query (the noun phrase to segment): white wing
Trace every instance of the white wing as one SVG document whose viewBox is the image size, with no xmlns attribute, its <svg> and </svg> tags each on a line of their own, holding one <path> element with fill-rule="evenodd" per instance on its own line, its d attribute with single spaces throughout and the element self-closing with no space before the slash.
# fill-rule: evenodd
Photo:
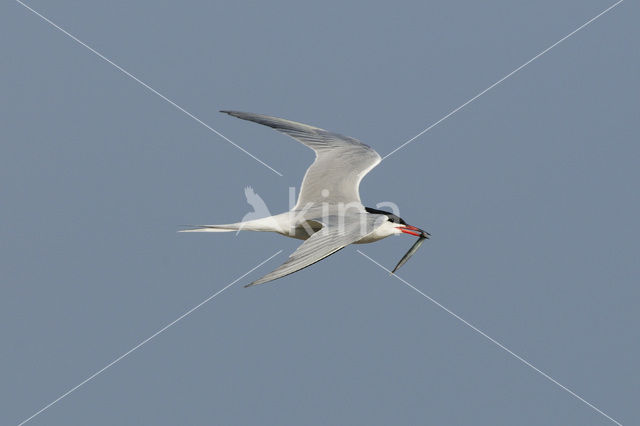
<svg viewBox="0 0 640 426">
<path fill-rule="evenodd" d="M 247 287 L 268 282 L 285 276 L 307 267 L 327 257 L 348 245 L 357 241 L 374 231 L 386 220 L 386 215 L 360 214 L 355 213 L 341 218 L 334 216 L 330 216 L 322 229 L 316 232 L 294 251 L 286 262 L 272 272 L 245 286 Z"/>
<path fill-rule="evenodd" d="M 380 162 L 381 158 L 377 152 L 367 145 L 353 138 L 334 133 L 315 127 L 279 118 L 258 114 L 230 111 L 221 111 L 238 118 L 251 121 L 271 127 L 292 137 L 315 151 L 316 159 L 306 172 L 295 209 L 302 209 L 309 203 L 327 202 L 332 203 L 348 203 L 355 202 L 360 203 L 359 186 L 361 179 Z M 323 190 L 329 191 L 327 196 L 323 195 Z"/>
</svg>

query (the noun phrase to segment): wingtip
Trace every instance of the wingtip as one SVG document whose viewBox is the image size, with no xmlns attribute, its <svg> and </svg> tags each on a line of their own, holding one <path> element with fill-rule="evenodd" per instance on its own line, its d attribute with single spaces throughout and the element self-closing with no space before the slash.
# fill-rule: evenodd
<svg viewBox="0 0 640 426">
<path fill-rule="evenodd" d="M 244 288 L 252 287 L 261 284 L 271 281 L 272 280 L 266 280 L 266 281 L 261 278 L 250 283 L 245 285 Z"/>
</svg>

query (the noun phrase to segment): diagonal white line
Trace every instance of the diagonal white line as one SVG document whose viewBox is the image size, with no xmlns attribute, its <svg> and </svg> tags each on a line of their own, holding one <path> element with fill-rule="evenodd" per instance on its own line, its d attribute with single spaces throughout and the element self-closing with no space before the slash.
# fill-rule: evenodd
<svg viewBox="0 0 640 426">
<path fill-rule="evenodd" d="M 536 367 L 528 361 L 511 350 L 504 345 L 458 315 L 440 303 L 417 288 L 396 274 L 391 273 L 391 271 L 358 249 L 357 251 L 362 255 L 382 269 L 389 273 L 406 285 L 466 325 L 505 351 L 509 354 L 529 367 L 588 406 L 617 425 L 622 426 L 622 424 L 568 388 L 546 373 Z"/>
<path fill-rule="evenodd" d="M 167 102 L 200 124 L 208 129 L 234 146 L 261 164 L 280 176 L 284 175 L 252 154 L 248 151 L 228 138 L 193 114 L 147 84 L 96 50 L 67 31 L 50 20 L 20 0 L 16 0 L 16 2 L 39 17 L 52 26 L 66 35 L 79 44 L 86 48 L 99 57 L 141 85 Z"/>
<path fill-rule="evenodd" d="M 625 0 L 620 0 L 615 3 L 592 18 L 565 36 L 542 51 L 488 87 L 477 94 L 461 105 L 454 109 L 444 116 L 423 130 L 419 133 L 402 144 L 382 158 L 384 160 L 416 139 L 439 124 L 495 87 L 522 69 L 552 49 L 584 28 L 623 2 Z"/>
<path fill-rule="evenodd" d="M 150 336 L 142 341 L 132 348 L 99 370 L 94 373 L 78 384 L 70 389 L 54 400 L 26 419 L 21 422 L 18 426 L 23 425 L 31 420 L 61 400 L 66 397 L 91 380 L 142 346 L 180 321 L 239 281 L 249 274 L 269 261 L 282 252 L 282 250 L 280 250 L 228 284 L 223 288 L 210 296 Z"/>
</svg>

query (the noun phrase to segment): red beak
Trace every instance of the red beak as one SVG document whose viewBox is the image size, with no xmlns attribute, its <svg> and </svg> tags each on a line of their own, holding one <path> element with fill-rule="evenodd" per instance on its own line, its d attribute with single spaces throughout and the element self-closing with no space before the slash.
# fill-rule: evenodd
<svg viewBox="0 0 640 426">
<path fill-rule="evenodd" d="M 402 226 L 398 226 L 397 228 L 401 230 L 404 234 L 405 233 L 415 236 L 421 236 L 424 232 L 419 228 L 409 225 L 404 225 Z"/>
</svg>

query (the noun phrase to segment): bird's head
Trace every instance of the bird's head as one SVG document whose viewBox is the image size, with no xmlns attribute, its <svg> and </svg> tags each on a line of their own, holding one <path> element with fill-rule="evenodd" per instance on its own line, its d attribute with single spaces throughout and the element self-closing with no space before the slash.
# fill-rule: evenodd
<svg viewBox="0 0 640 426">
<path fill-rule="evenodd" d="M 373 214 L 381 214 L 387 216 L 387 224 L 395 228 L 394 232 L 397 234 L 401 234 L 403 233 L 415 236 L 426 238 L 430 237 L 429 233 L 417 227 L 407 224 L 403 219 L 396 215 L 392 213 L 386 211 L 365 207 L 366 211 Z"/>
</svg>

